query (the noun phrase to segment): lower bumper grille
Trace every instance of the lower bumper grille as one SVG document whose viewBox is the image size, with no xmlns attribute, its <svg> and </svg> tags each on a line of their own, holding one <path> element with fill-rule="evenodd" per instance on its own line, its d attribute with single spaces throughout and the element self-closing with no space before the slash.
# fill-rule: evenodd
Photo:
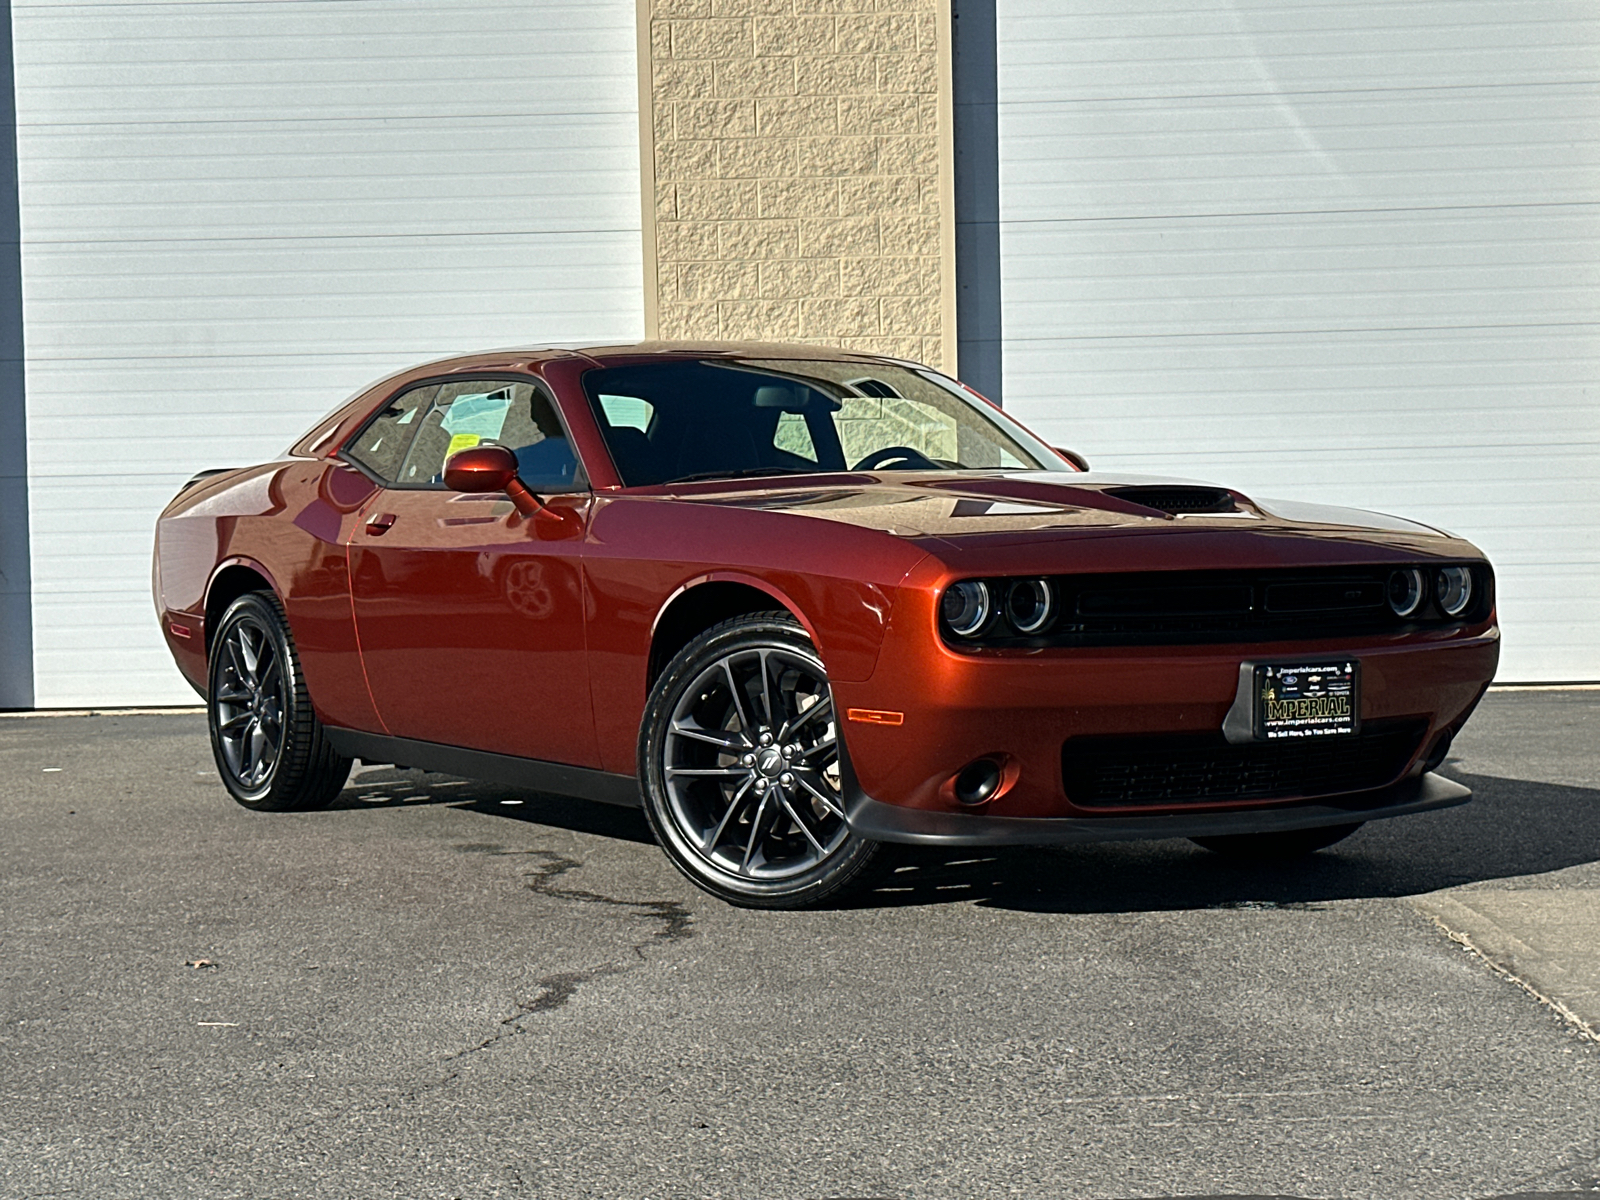
<svg viewBox="0 0 1600 1200">
<path fill-rule="evenodd" d="M 1395 781 L 1417 750 L 1427 727 L 1424 721 L 1371 722 L 1359 734 L 1234 745 L 1217 733 L 1072 738 L 1062 745 L 1063 781 L 1067 798 L 1080 807 L 1162 806 L 1276 798 L 1291 799 L 1376 789 Z"/>
</svg>

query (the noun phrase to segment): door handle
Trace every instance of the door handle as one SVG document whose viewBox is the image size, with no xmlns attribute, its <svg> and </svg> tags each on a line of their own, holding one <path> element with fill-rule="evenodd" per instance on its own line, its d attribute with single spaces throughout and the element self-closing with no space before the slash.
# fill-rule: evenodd
<svg viewBox="0 0 1600 1200">
<path fill-rule="evenodd" d="M 397 521 L 394 513 L 378 513 L 369 518 L 366 524 L 367 531 L 374 536 L 379 536 L 386 532 Z"/>
</svg>

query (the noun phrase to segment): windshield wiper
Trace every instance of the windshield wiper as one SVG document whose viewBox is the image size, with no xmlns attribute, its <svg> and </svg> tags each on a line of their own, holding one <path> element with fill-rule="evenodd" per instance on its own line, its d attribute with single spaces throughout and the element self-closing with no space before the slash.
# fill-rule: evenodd
<svg viewBox="0 0 1600 1200">
<path fill-rule="evenodd" d="M 774 466 L 699 472 L 668 479 L 663 484 L 716 479 L 727 479 L 778 475 L 830 473 L 827 468 L 815 467 L 802 468 Z"/>
</svg>

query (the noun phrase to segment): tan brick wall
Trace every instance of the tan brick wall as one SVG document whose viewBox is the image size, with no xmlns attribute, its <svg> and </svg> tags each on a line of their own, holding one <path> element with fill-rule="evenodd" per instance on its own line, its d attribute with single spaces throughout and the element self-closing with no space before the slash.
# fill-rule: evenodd
<svg viewBox="0 0 1600 1200">
<path fill-rule="evenodd" d="M 641 118 L 644 146 L 647 313 L 659 338 L 791 340 L 842 345 L 954 367 L 953 224 L 949 143 L 948 0 L 640 0 Z"/>
</svg>

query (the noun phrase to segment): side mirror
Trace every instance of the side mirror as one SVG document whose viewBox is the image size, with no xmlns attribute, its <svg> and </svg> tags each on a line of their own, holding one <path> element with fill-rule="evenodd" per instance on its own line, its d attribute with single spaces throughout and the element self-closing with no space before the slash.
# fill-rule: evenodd
<svg viewBox="0 0 1600 1200">
<path fill-rule="evenodd" d="M 446 461 L 443 474 L 444 484 L 451 490 L 470 493 L 503 492 L 517 476 L 517 462 L 515 456 L 509 449 L 499 446 L 477 446 L 458 451 Z"/>
<path fill-rule="evenodd" d="M 1081 454 L 1075 451 L 1059 447 L 1052 447 L 1058 455 L 1070 463 L 1079 471 L 1087 472 L 1091 469 L 1088 460 Z"/>
<path fill-rule="evenodd" d="M 469 493 L 504 492 L 523 516 L 531 517 L 546 507 L 517 477 L 517 459 L 506 447 L 490 445 L 464 449 L 449 457 L 444 466 L 443 479 L 446 487 L 455 491 Z"/>
</svg>

